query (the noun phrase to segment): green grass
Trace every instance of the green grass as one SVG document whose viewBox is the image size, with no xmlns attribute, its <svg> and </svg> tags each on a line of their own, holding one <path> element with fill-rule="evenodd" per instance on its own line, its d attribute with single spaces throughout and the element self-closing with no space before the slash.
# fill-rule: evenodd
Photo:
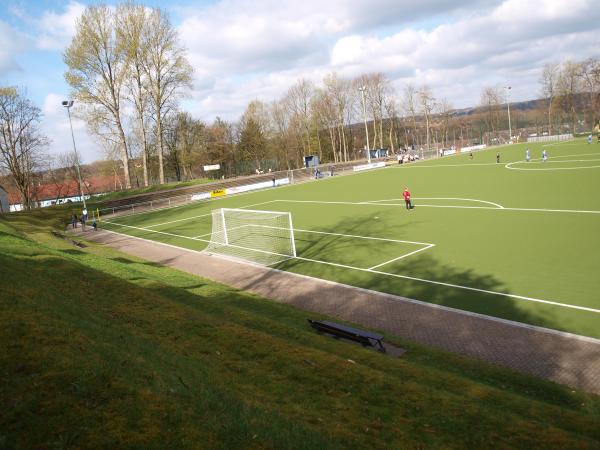
<svg viewBox="0 0 600 450">
<path fill-rule="evenodd" d="M 0 217 L 0 343 L 0 448 L 14 449 L 29 448 L 404 448 L 597 448 L 600 443 L 600 398 L 455 355 L 433 350 L 387 336 L 388 340 L 409 350 L 401 360 L 317 335 L 306 324 L 307 313 L 93 244 L 83 249 L 49 232 L 63 224 L 65 212 L 57 209 Z"/>
<path fill-rule="evenodd" d="M 292 186 L 116 219 L 102 225 L 116 231 L 202 251 L 206 243 L 191 237 L 206 235 L 211 230 L 210 211 L 220 207 L 244 207 L 291 212 L 295 228 L 306 230 L 295 234 L 299 258 L 280 264 L 277 268 L 507 319 L 600 338 L 600 278 L 596 273 L 600 263 L 600 145 L 579 140 L 545 147 L 540 144 L 521 144 L 476 153 L 472 161 L 467 154 Z M 401 244 L 397 240 L 431 243 L 435 246 L 404 258 L 378 266 L 420 248 L 412 244 Z M 405 186 L 411 188 L 416 208 L 407 212 L 400 199 Z M 526 146 L 531 149 L 533 159 L 529 164 L 523 161 Z M 542 148 L 546 148 L 551 158 L 548 162 L 540 162 Z M 347 237 L 339 234 L 392 240 L 388 241 Z M 315 234 L 310 231 L 330 232 L 338 236 Z M 496 151 L 501 153 L 501 164 L 496 164 Z M 374 267 L 376 272 L 365 270 Z"/>
</svg>

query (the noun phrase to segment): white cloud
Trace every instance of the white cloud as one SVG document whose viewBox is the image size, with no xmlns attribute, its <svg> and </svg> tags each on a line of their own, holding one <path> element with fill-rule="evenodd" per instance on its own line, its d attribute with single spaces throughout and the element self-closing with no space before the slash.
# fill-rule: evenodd
<svg viewBox="0 0 600 450">
<path fill-rule="evenodd" d="M 69 121 L 66 109 L 60 104 L 66 98 L 60 94 L 50 93 L 44 99 L 42 107 L 43 118 L 41 122 L 41 130 L 45 136 L 51 140 L 50 153 L 55 156 L 73 151 L 73 143 Z M 72 115 L 73 132 L 78 152 L 84 162 L 90 162 L 100 158 L 99 148 L 97 144 L 90 136 L 87 132 L 85 122 Z"/>
<path fill-rule="evenodd" d="M 512 84 L 512 100 L 535 98 L 539 93 L 538 78 L 543 64 L 549 60 L 581 59 L 596 54 L 600 24 L 594 20 L 597 0 L 407 0 L 314 0 L 292 1 L 268 0 L 218 0 L 208 5 L 175 9 L 180 19 L 174 20 L 195 71 L 195 84 L 191 98 L 183 101 L 183 107 L 204 120 L 212 121 L 217 115 L 230 120 L 237 119 L 251 100 L 258 99 L 268 102 L 280 98 L 291 85 L 302 77 L 319 83 L 326 73 L 333 71 L 348 77 L 375 71 L 386 73 L 399 92 L 408 83 L 429 84 L 437 98 L 446 97 L 458 108 L 478 104 L 482 87 L 491 84 Z M 73 35 L 76 19 L 85 8 L 82 4 L 72 1 L 59 11 L 47 11 L 29 22 L 38 48 L 59 54 L 68 44 Z M 72 145 L 65 111 L 60 105 L 61 97 L 56 94 L 47 94 L 44 101 L 44 128 L 54 141 L 53 148 L 56 153 L 69 150 Z M 75 136 L 80 151 L 89 160 L 100 157 L 97 144 L 88 136 L 83 122 L 74 120 Z M 0 76 L 4 67 L 15 67 L 17 51 L 11 51 L 11 37 L 2 32 L 9 26 L 0 21 Z"/>
<path fill-rule="evenodd" d="M 68 46 L 75 33 L 76 25 L 76 21 L 81 15 L 85 9 L 84 5 L 74 1 L 70 1 L 62 13 L 58 13 L 51 11 L 47 11 L 42 14 L 41 18 L 35 20 L 37 43 L 38 48 L 45 50 L 55 50 L 62 51 Z"/>
<path fill-rule="evenodd" d="M 30 46 L 30 38 L 25 34 L 15 29 L 5 22 L 0 19 L 0 77 L 16 70 L 21 70 L 21 68 L 17 61 L 17 56 Z"/>
</svg>

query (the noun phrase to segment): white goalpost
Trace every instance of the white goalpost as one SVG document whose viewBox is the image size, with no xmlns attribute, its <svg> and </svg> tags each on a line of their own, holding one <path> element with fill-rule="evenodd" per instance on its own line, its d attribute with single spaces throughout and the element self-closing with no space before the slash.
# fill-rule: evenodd
<svg viewBox="0 0 600 450">
<path fill-rule="evenodd" d="M 241 259 L 264 265 L 271 265 L 295 257 L 296 251 L 291 213 L 283 212 L 221 208 L 212 212 L 212 226 L 210 242 L 204 251 L 210 253 L 218 254 Z"/>
</svg>

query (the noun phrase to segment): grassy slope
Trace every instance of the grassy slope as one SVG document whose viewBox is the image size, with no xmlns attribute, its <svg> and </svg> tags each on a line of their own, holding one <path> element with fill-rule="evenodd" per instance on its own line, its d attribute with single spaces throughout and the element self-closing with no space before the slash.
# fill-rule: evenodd
<svg viewBox="0 0 600 450">
<path fill-rule="evenodd" d="M 386 272 L 598 309 L 600 280 L 594 273 L 600 262 L 599 215 L 548 212 L 420 207 L 423 203 L 443 205 L 491 206 L 467 201 L 419 200 L 420 196 L 467 198 L 497 202 L 507 207 L 600 210 L 600 197 L 593 195 L 600 187 L 599 169 L 527 172 L 507 170 L 503 163 L 523 160 L 525 147 L 531 148 L 533 159 L 540 158 L 542 144 L 521 144 L 477 153 L 472 161 L 464 155 L 255 193 L 118 219 L 120 223 L 143 227 L 152 225 L 152 231 L 115 227 L 118 231 L 200 250 L 205 243 L 154 232 L 162 232 L 185 236 L 196 236 L 210 231 L 210 216 L 187 221 L 183 218 L 206 214 L 216 207 L 237 207 L 277 199 L 356 202 L 379 199 L 400 198 L 404 186 L 410 186 L 417 208 L 408 214 L 401 206 L 347 205 L 279 202 L 256 205 L 258 209 L 291 211 L 295 228 L 434 243 L 437 247 L 379 268 Z M 283 269 L 490 315 L 600 338 L 600 314 L 412 281 L 296 260 L 282 264 Z M 407 250 L 396 244 L 328 237 L 298 233 L 296 237 L 300 256 L 367 268 L 402 254 Z M 588 154 L 574 159 L 590 159 L 588 163 L 549 163 L 533 162 L 518 166 L 532 168 L 566 167 L 570 164 L 599 165 L 600 145 L 589 145 L 580 140 L 546 148 L 551 158 L 567 155 Z M 503 164 L 494 163 L 497 150 L 501 153 Z"/>
<path fill-rule="evenodd" d="M 47 210 L 0 220 L 0 343 L 0 448 L 207 448 L 352 448 L 445 447 L 470 448 L 486 446 L 513 447 L 596 448 L 600 443 L 600 398 L 464 358 L 391 339 L 409 350 L 400 360 L 314 334 L 306 325 L 306 313 L 170 269 L 163 268 L 96 245 L 80 249 L 48 232 L 60 223 L 61 210 Z"/>
</svg>

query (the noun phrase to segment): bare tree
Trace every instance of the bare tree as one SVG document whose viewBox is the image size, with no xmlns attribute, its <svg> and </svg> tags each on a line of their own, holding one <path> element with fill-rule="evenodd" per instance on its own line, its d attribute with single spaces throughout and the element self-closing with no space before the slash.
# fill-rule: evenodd
<svg viewBox="0 0 600 450">
<path fill-rule="evenodd" d="M 289 89 L 285 97 L 285 103 L 291 115 L 291 126 L 298 126 L 300 132 L 302 149 L 305 155 L 311 154 L 311 135 L 310 131 L 311 125 L 311 100 L 314 94 L 315 87 L 313 83 L 305 79 L 301 79 Z"/>
<path fill-rule="evenodd" d="M 451 124 L 451 116 L 452 106 L 446 98 L 442 98 L 438 104 L 439 108 L 439 117 L 441 120 L 440 126 L 441 125 L 440 129 L 442 136 L 442 147 L 449 147 L 448 143 L 449 139 L 449 132 Z"/>
<path fill-rule="evenodd" d="M 148 161 L 149 155 L 148 128 L 149 102 L 147 94 L 149 89 L 147 76 L 144 71 L 144 65 L 147 55 L 147 51 L 144 40 L 144 29 L 147 25 L 148 14 L 144 5 L 132 3 L 124 3 L 117 8 L 117 32 L 119 40 L 125 49 L 127 64 L 130 68 L 126 84 L 127 92 L 127 98 L 134 106 L 137 123 L 136 129 L 141 149 L 144 187 L 149 185 Z"/>
<path fill-rule="evenodd" d="M 500 111 L 502 100 L 502 94 L 500 86 L 488 86 L 483 89 L 481 100 L 481 105 L 484 109 L 486 111 L 485 120 L 488 131 L 488 133 L 496 136 L 499 128 Z"/>
<path fill-rule="evenodd" d="M 597 58 L 591 57 L 580 63 L 580 74 L 587 96 L 587 108 L 589 116 L 589 121 L 590 129 L 593 130 L 598 121 L 598 111 L 600 108 L 600 60 Z"/>
<path fill-rule="evenodd" d="M 551 62 L 552 63 L 546 63 L 543 68 L 540 80 L 542 87 L 542 94 L 548 101 L 548 110 L 547 114 L 548 118 L 548 133 L 552 135 L 552 110 L 554 101 L 556 94 L 559 71 L 559 65 Z"/>
<path fill-rule="evenodd" d="M 65 52 L 63 57 L 68 69 L 64 77 L 73 90 L 75 98 L 88 107 L 85 116 L 88 125 L 98 130 L 106 128 L 110 133 L 102 132 L 103 135 L 113 135 L 120 145 L 120 155 L 123 165 L 126 187 L 131 187 L 127 141 L 122 122 L 122 91 L 128 76 L 128 66 L 125 48 L 116 31 L 116 21 L 114 12 L 106 5 L 88 6 L 76 23 L 76 33 L 70 45 Z"/>
<path fill-rule="evenodd" d="M 162 185 L 165 181 L 163 162 L 163 120 L 171 112 L 176 110 L 176 101 L 183 94 L 185 89 L 191 87 L 193 70 L 186 57 L 186 50 L 179 44 L 176 30 L 172 25 L 167 15 L 161 9 L 155 9 L 149 14 L 143 36 L 144 57 L 144 71 L 148 81 L 148 94 L 151 100 L 153 117 L 155 122 L 156 141 L 159 164 L 159 181 Z"/>
<path fill-rule="evenodd" d="M 426 122 L 426 145 L 428 152 L 430 149 L 430 121 L 431 115 L 435 106 L 435 99 L 432 95 L 431 90 L 428 86 L 422 86 L 419 90 L 417 94 L 421 112 L 425 116 Z"/>
<path fill-rule="evenodd" d="M 81 168 L 81 162 L 79 156 L 80 155 L 72 150 L 58 155 L 58 161 L 65 173 L 63 178 L 66 182 L 73 181 L 77 184 L 77 193 L 81 193 L 83 195 L 89 194 L 89 187 L 85 180 L 86 176 L 86 171 L 80 170 L 78 175 L 78 167 Z"/>
<path fill-rule="evenodd" d="M 417 105 L 418 100 L 417 97 L 417 90 L 412 84 L 408 84 L 404 90 L 404 94 L 403 105 L 404 109 L 409 116 L 411 120 L 412 126 L 412 133 L 411 145 L 418 145 L 420 143 L 415 140 L 418 136 L 417 127 L 417 121 L 416 119 L 418 106 Z M 409 145 L 408 138 L 406 144 Z"/>
<path fill-rule="evenodd" d="M 577 95 L 582 91 L 581 86 L 581 67 L 577 62 L 571 61 L 566 61 L 561 68 L 557 84 L 557 95 L 559 98 L 559 103 L 562 110 L 570 116 L 571 128 L 571 133 L 576 133 L 577 109 Z"/>
<path fill-rule="evenodd" d="M 39 109 L 16 88 L 12 87 L 0 88 L 0 167 L 10 174 L 20 194 L 24 210 L 33 207 L 34 191 L 33 181 L 36 171 L 40 166 L 44 150 L 48 143 L 48 139 L 40 133 L 39 128 L 41 113 Z"/>
</svg>

